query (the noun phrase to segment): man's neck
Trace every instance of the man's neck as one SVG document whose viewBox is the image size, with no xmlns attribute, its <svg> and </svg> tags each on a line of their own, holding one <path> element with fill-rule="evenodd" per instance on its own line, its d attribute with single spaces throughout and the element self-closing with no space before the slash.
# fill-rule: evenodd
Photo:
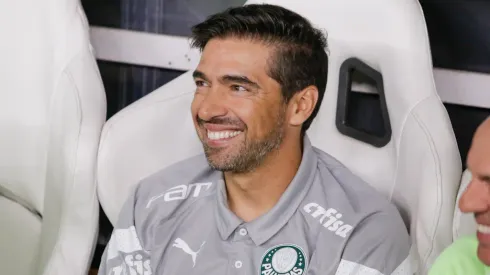
<svg viewBox="0 0 490 275">
<path fill-rule="evenodd" d="M 227 191 L 228 203 L 231 211 L 235 213 L 238 217 L 247 222 L 251 221 L 261 216 L 270 210 L 278 201 L 296 174 L 302 159 L 302 145 L 295 141 L 285 139 L 279 148 L 268 155 L 260 167 L 258 167 L 251 172 L 243 174 L 237 174 L 229 172 L 224 173 Z"/>
</svg>

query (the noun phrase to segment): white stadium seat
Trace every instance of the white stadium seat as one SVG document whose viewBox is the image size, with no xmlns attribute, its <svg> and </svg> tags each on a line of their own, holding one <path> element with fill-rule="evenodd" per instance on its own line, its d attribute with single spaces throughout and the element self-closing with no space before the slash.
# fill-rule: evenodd
<svg viewBox="0 0 490 275">
<path fill-rule="evenodd" d="M 18 0 L 12 1 L 0 1 L 0 38 L 0 223 L 0 274 L 25 275 L 86 275 L 90 266 L 97 236 L 99 207 L 96 195 L 95 173 L 98 144 L 103 124 L 106 118 L 106 103 L 104 90 L 97 66 L 89 43 L 88 26 L 84 13 L 78 0 Z"/>
<path fill-rule="evenodd" d="M 354 172 L 394 202 L 400 210 L 410 230 L 413 242 L 412 254 L 414 267 L 418 270 L 417 274 L 425 274 L 439 254 L 453 241 L 452 227 L 456 196 L 462 172 L 461 161 L 452 127 L 445 109 L 436 91 L 433 76 L 430 50 L 424 16 L 417 0 L 312 0 L 306 5 L 303 1 L 287 0 L 248 1 L 248 2 L 278 4 L 297 12 L 309 19 L 312 23 L 328 32 L 329 72 L 326 94 L 320 111 L 308 132 L 312 143 L 341 161 Z M 124 109 L 109 120 L 104 128 L 99 151 L 98 174 L 98 194 L 103 208 L 112 223 L 116 221 L 119 211 L 129 192 L 139 180 L 169 165 L 189 157 L 202 153 L 201 145 L 195 133 L 190 112 L 190 105 L 195 87 L 190 72 L 188 72 Z M 384 136 L 376 137 L 354 130 L 345 123 L 344 108 L 350 72 L 352 68 L 363 71 L 378 81 L 384 107 L 384 125 L 388 131 Z"/>
</svg>

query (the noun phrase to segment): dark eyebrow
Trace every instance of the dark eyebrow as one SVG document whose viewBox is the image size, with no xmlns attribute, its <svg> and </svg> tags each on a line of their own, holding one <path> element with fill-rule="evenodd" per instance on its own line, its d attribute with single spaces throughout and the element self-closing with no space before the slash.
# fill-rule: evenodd
<svg viewBox="0 0 490 275">
<path fill-rule="evenodd" d="M 209 82 L 208 78 L 206 76 L 203 72 L 196 70 L 193 72 L 193 76 L 194 80 L 196 78 L 200 78 L 204 80 Z"/>
<path fill-rule="evenodd" d="M 490 183 L 490 175 L 482 175 L 481 177 L 480 175 L 480 180 L 483 181 L 488 182 L 486 183 Z"/>
<path fill-rule="evenodd" d="M 260 86 L 255 82 L 249 79 L 248 77 L 240 75 L 224 75 L 226 76 L 222 76 L 220 81 L 224 83 L 231 82 L 243 84 L 254 87 L 254 88 L 259 89 L 260 89 Z"/>
</svg>

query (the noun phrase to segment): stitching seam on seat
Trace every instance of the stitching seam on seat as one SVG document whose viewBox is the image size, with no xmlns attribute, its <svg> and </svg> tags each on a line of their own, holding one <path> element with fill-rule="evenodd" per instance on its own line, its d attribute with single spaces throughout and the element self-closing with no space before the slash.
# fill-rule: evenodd
<svg viewBox="0 0 490 275">
<path fill-rule="evenodd" d="M 435 239 L 432 238 L 435 234 L 439 225 L 442 206 L 442 193 L 441 166 L 439 160 L 440 158 L 436 149 L 435 150 L 435 145 L 433 137 L 430 134 L 427 127 L 419 117 L 416 113 L 412 113 L 415 120 L 420 127 L 423 131 L 430 147 L 432 159 L 433 159 L 436 171 L 435 175 L 436 175 L 437 202 L 436 209 L 436 214 L 432 223 L 431 234 L 430 236 L 432 239 L 432 241 L 428 251 L 426 253 L 423 258 L 423 263 L 424 269 L 428 259 L 433 252 Z"/>
</svg>

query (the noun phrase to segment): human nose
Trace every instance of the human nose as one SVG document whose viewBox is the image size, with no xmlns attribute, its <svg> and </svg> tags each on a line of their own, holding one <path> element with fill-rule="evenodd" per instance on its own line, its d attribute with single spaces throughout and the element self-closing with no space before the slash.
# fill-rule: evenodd
<svg viewBox="0 0 490 275">
<path fill-rule="evenodd" d="M 227 113 L 225 96 L 217 89 L 210 89 L 203 97 L 199 105 L 198 110 L 198 117 L 204 121 L 208 121 L 215 117 L 225 116 Z"/>
<path fill-rule="evenodd" d="M 462 195 L 459 202 L 459 207 L 462 212 L 469 213 L 475 213 L 484 212 L 489 209 L 490 203 L 490 199 L 489 186 L 484 182 L 477 179 L 472 179 L 472 180 Z"/>
</svg>

